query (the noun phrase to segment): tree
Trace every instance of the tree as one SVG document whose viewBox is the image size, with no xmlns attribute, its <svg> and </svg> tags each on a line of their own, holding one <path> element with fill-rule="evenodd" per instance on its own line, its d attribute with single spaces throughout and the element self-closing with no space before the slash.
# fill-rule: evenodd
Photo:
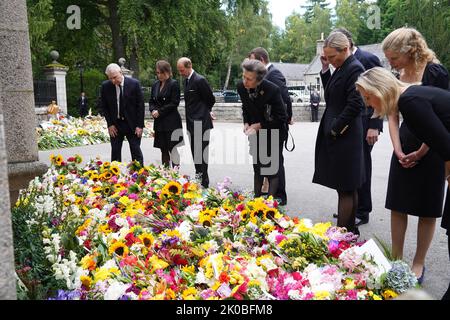
<svg viewBox="0 0 450 320">
<path fill-rule="evenodd" d="M 227 57 L 227 71 L 224 86 L 225 91 L 230 83 L 231 72 L 233 66 L 239 66 L 242 61 L 248 54 L 251 49 L 258 46 L 266 47 L 270 46 L 270 34 L 272 30 L 272 26 L 271 17 L 267 8 L 267 1 L 253 2 L 253 3 L 244 1 L 240 3 L 236 3 L 235 7 L 228 11 L 228 19 L 229 34 L 227 46 L 229 53 Z"/>
<path fill-rule="evenodd" d="M 311 23 L 312 21 L 315 17 L 315 7 L 318 6 L 322 9 L 326 9 L 329 5 L 329 3 L 325 0 L 308 0 L 308 3 L 300 7 L 306 10 L 304 14 L 304 18 L 307 23 Z"/>
</svg>

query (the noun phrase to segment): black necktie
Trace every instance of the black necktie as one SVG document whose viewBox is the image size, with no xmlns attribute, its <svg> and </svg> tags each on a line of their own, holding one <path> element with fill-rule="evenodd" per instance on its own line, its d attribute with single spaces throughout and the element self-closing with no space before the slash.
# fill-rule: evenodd
<svg viewBox="0 0 450 320">
<path fill-rule="evenodd" d="M 120 90 L 119 103 L 119 116 L 123 121 L 125 116 L 124 112 L 124 108 L 123 93 L 123 89 L 122 85 L 119 85 Z"/>
<path fill-rule="evenodd" d="M 189 79 L 187 77 L 186 80 L 185 87 L 186 89 L 189 83 Z"/>
</svg>

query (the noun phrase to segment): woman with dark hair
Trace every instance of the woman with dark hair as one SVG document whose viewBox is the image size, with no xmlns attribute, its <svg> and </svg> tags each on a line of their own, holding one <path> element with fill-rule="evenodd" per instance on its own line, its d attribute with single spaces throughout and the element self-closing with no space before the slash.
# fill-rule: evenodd
<svg viewBox="0 0 450 320">
<path fill-rule="evenodd" d="M 382 68 L 378 67 L 367 71 L 361 75 L 356 83 L 358 89 L 368 105 L 372 106 L 380 117 L 395 115 L 401 113 L 406 124 L 413 134 L 425 143 L 445 162 L 446 180 L 450 183 L 450 92 L 439 88 L 426 86 L 412 85 L 402 82 L 397 79 L 388 71 Z M 449 188 L 447 188 L 447 194 L 441 226 L 447 230 L 447 235 L 450 236 L 450 205 Z M 450 285 L 443 299 L 450 299 Z M 424 269 L 421 274 L 416 274 L 421 281 L 423 281 Z M 415 162 L 415 159 L 405 158 L 404 162 Z M 450 237 L 449 239 L 449 254 L 450 256 Z"/>
<path fill-rule="evenodd" d="M 180 102 L 180 89 L 177 81 L 172 78 L 172 72 L 170 64 L 167 61 L 161 60 L 156 63 L 156 73 L 158 80 L 152 86 L 149 107 L 151 114 L 154 119 L 154 147 L 161 149 L 162 157 L 162 164 L 170 168 L 170 163 L 174 166 L 180 165 L 180 159 L 177 147 L 181 145 L 183 141 L 182 126 L 181 117 L 177 109 Z"/>
<path fill-rule="evenodd" d="M 261 188 L 263 184 L 264 177 L 267 177 L 269 181 L 269 189 L 268 194 L 274 196 L 278 188 L 278 172 L 280 168 L 283 143 L 287 134 L 287 113 L 282 99 L 280 90 L 278 86 L 264 78 L 267 71 L 263 63 L 260 61 L 252 59 L 247 59 L 242 63 L 243 75 L 243 80 L 238 83 L 237 90 L 241 98 L 242 104 L 244 127 L 244 133 L 249 136 L 250 146 L 250 153 L 253 157 L 254 179 L 254 189 L 255 197 L 261 196 Z"/>
<path fill-rule="evenodd" d="M 349 231 L 359 235 L 359 231 L 355 224 L 355 218 L 358 205 L 358 190 L 365 181 L 365 167 L 363 149 L 363 128 L 361 111 L 363 110 L 363 101 L 355 87 L 355 82 L 364 69 L 360 62 L 352 55 L 348 38 L 342 32 L 332 32 L 325 41 L 323 52 L 321 56 L 322 68 L 321 76 L 325 93 L 326 109 L 321 119 L 316 142 L 315 155 L 315 170 L 313 178 L 313 182 L 336 190 L 338 194 L 338 215 L 337 226 L 344 227 Z M 334 67 L 335 71 L 331 75 L 330 64 Z"/>
</svg>

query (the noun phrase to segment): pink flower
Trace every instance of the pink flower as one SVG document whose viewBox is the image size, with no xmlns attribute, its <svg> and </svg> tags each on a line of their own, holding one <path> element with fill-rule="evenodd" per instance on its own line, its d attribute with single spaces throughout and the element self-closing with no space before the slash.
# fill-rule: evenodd
<svg viewBox="0 0 450 320">
<path fill-rule="evenodd" d="M 277 244 L 278 244 L 282 241 L 287 239 L 288 238 L 284 235 L 280 234 L 276 236 L 275 239 Z"/>
</svg>

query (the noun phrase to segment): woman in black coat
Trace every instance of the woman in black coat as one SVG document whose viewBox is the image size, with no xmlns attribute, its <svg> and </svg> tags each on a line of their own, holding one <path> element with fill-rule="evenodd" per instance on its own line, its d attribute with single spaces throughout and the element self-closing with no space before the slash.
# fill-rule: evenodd
<svg viewBox="0 0 450 320">
<path fill-rule="evenodd" d="M 425 143 L 445 161 L 446 178 L 449 183 L 450 181 L 450 92 L 439 88 L 414 85 L 409 85 L 398 80 L 388 71 L 378 67 L 367 71 L 361 75 L 356 84 L 367 104 L 373 107 L 379 116 L 395 114 L 399 112 L 402 114 L 403 118 L 411 132 Z M 449 189 L 447 189 L 447 193 L 442 222 L 441 226 L 447 230 L 447 235 L 450 236 L 450 208 Z M 445 298 L 450 299 L 448 289 Z M 405 161 L 413 161 L 415 160 L 406 158 Z M 425 267 L 420 278 L 423 278 Z M 450 254 L 450 239 L 449 241 L 449 256 Z"/>
<path fill-rule="evenodd" d="M 156 63 L 156 73 L 159 81 L 155 82 L 152 87 L 149 107 L 151 114 L 154 119 L 154 147 L 161 149 L 162 157 L 162 164 L 169 167 L 171 162 L 173 167 L 180 164 L 179 154 L 176 148 L 181 145 L 183 141 L 182 123 L 180 114 L 177 109 L 180 102 L 180 90 L 178 82 L 172 78 L 172 72 L 170 64 L 166 61 L 162 60 Z"/>
<path fill-rule="evenodd" d="M 391 210 L 391 226 L 392 252 L 393 256 L 399 259 L 403 259 L 405 236 L 408 225 L 409 215 L 418 217 L 416 249 L 412 263 L 412 270 L 420 279 L 425 263 L 427 253 L 431 245 L 435 231 L 436 220 L 441 217 L 445 188 L 445 165 L 441 157 L 418 138 L 408 127 L 404 120 L 399 127 L 399 114 L 390 114 L 389 119 L 389 131 L 394 149 L 391 161 L 385 207 Z M 429 48 L 423 36 L 416 29 L 403 27 L 393 31 L 383 40 L 382 47 L 385 55 L 391 66 L 399 72 L 399 80 L 406 83 L 421 83 L 425 86 L 433 86 L 448 90 L 449 82 L 449 74 L 445 67 L 439 63 L 434 52 Z M 414 161 L 404 161 L 408 159 Z"/>
<path fill-rule="evenodd" d="M 264 177 L 267 177 L 269 181 L 269 189 L 268 194 L 273 196 L 277 193 L 278 185 L 278 172 L 280 168 L 283 147 L 283 143 L 287 136 L 287 111 L 281 96 L 281 92 L 278 86 L 264 78 L 267 71 L 265 67 L 260 61 L 252 59 L 247 59 L 242 63 L 243 73 L 243 81 L 239 82 L 237 86 L 237 91 L 241 98 L 242 104 L 244 128 L 244 133 L 249 136 L 250 146 L 250 153 L 253 157 L 254 177 L 254 189 L 255 197 L 261 196 L 261 188 L 263 184 Z"/>
<path fill-rule="evenodd" d="M 357 234 L 360 234 L 355 225 L 355 217 L 358 204 L 357 190 L 365 182 L 365 171 L 363 149 L 363 130 L 361 114 L 363 107 L 363 101 L 355 86 L 355 82 L 364 69 L 358 60 L 351 54 L 349 41 L 345 35 L 339 32 L 332 32 L 324 42 L 324 53 L 321 57 L 322 67 L 321 77 L 325 93 L 326 108 L 320 123 L 316 142 L 315 157 L 315 170 L 312 182 L 337 190 L 338 196 L 338 218 L 337 225 Z M 329 69 L 331 63 L 336 69 L 332 75 Z"/>
</svg>

